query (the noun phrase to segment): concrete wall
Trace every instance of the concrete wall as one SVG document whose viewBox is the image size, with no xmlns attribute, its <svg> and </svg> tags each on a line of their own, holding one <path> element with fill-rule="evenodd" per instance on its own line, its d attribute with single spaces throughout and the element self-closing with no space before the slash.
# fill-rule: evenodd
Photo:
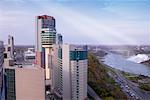
<svg viewBox="0 0 150 100">
<path fill-rule="evenodd" d="M 70 60 L 70 50 L 74 51 L 77 48 L 71 45 L 64 44 L 59 46 L 61 47 L 59 48 L 58 44 L 57 46 L 56 44 L 53 48 L 52 69 L 51 67 L 52 75 L 52 88 L 53 88 L 55 92 L 60 93 L 61 91 L 62 95 L 62 99 L 65 100 L 75 100 L 80 99 L 78 100 L 83 100 L 87 98 L 87 59 L 81 60 L 75 61 L 77 60 Z M 58 51 L 61 48 L 62 48 L 62 59 L 59 58 L 58 55 L 59 54 Z M 77 94 L 77 90 L 79 91 Z M 78 69 L 77 67 L 78 65 Z"/>
<path fill-rule="evenodd" d="M 49 63 L 49 56 L 51 55 L 52 49 L 53 48 L 45 48 L 45 65 L 46 75 L 46 79 L 49 79 L 47 80 L 51 79 L 50 72 L 50 67 L 51 67 Z"/>
<path fill-rule="evenodd" d="M 72 85 L 72 96 L 73 100 L 76 100 L 77 98 L 77 94 L 79 99 L 80 100 L 85 100 L 83 99 L 87 98 L 87 60 L 79 60 L 79 62 L 73 61 L 71 61 L 71 74 L 72 72 L 71 77 L 72 81 L 71 79 Z M 79 93 L 75 92 L 77 91 L 77 79 L 79 83 Z M 77 64 L 79 66 L 78 73 L 77 70 L 77 66 L 76 68 Z M 77 77 L 77 73 L 79 77 L 78 79 Z"/>
<path fill-rule="evenodd" d="M 44 70 L 42 69 L 38 69 L 22 68 L 16 68 L 15 70 L 15 74 L 16 90 L 16 100 L 45 100 L 45 83 Z"/>
<path fill-rule="evenodd" d="M 38 52 L 37 50 L 36 55 L 36 65 L 40 67 L 45 68 L 45 59 L 44 56 L 45 58 L 45 53 L 43 52 Z"/>
<path fill-rule="evenodd" d="M 63 51 L 62 56 L 62 62 L 63 68 L 62 66 L 63 80 L 63 100 L 71 100 L 71 86 L 70 71 L 70 62 L 69 57 L 70 59 L 69 55 L 70 57 L 69 53 L 70 47 L 69 45 L 63 45 L 62 48 L 62 53 Z"/>
</svg>

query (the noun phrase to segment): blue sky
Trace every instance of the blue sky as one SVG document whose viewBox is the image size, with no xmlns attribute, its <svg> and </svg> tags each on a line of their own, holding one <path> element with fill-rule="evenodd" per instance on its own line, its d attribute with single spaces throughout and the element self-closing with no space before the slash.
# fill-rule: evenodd
<svg viewBox="0 0 150 100">
<path fill-rule="evenodd" d="M 85 44 L 139 44 L 150 44 L 150 4 L 149 0 L 0 0 L 0 40 L 7 41 L 7 37 L 9 34 L 14 36 L 16 44 L 35 44 L 35 16 L 45 14 L 53 16 L 56 18 L 57 32 L 62 34 L 64 38 L 64 43 Z"/>
</svg>

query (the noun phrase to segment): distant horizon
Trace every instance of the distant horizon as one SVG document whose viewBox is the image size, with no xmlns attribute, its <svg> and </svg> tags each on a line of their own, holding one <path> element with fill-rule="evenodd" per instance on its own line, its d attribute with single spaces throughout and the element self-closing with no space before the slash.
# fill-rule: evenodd
<svg viewBox="0 0 150 100">
<path fill-rule="evenodd" d="M 149 12 L 150 6 L 150 0 L 120 0 L 122 1 L 116 0 L 111 1 L 109 0 L 70 0 L 42 0 L 44 1 L 39 0 L 35 1 L 36 0 L 4 0 L 0 2 L 0 39 L 6 43 L 7 43 L 7 38 L 9 34 L 13 36 L 17 45 L 23 45 L 21 44 L 30 45 L 35 44 L 35 16 L 43 15 L 47 15 L 52 16 L 56 19 L 56 27 L 57 33 L 61 33 L 63 36 L 63 42 L 71 44 L 90 44 L 95 45 L 99 44 L 110 45 L 150 45 L 150 32 L 149 28 L 150 18 Z"/>
<path fill-rule="evenodd" d="M 113 44 L 75 44 L 76 45 L 82 45 L 95 46 L 150 46 L 150 43 L 149 45 L 147 44 L 148 45 L 144 44 L 140 45 L 128 44 L 117 44 L 119 45 L 115 44 L 117 45 Z M 36 45 L 23 44 L 17 44 L 15 45 L 13 46 L 34 46 Z M 8 44 L 3 44 L 6 45 Z M 74 45 L 74 44 L 73 44 L 73 45 Z"/>
</svg>

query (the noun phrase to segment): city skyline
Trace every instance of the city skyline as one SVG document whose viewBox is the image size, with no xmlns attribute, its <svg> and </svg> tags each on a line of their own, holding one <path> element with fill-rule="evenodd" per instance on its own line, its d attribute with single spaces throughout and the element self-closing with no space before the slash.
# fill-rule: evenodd
<svg viewBox="0 0 150 100">
<path fill-rule="evenodd" d="M 150 44 L 150 36 L 148 26 L 149 28 L 149 15 L 148 6 L 150 2 L 147 0 L 137 0 L 139 1 L 131 0 L 121 0 L 123 1 L 116 0 L 110 1 L 112 0 L 81 0 L 83 1 L 75 0 L 43 0 L 43 2 L 40 0 L 29 0 L 2 0 L 0 3 L 0 40 L 6 41 L 6 37 L 10 34 L 14 36 L 16 44 L 24 44 L 28 45 L 29 44 L 34 45 L 35 43 L 35 16 L 43 14 L 54 16 L 56 19 L 56 26 L 57 32 L 62 34 L 64 37 L 64 43 L 87 44 L 138 44 L 136 45 L 143 44 Z"/>
<path fill-rule="evenodd" d="M 0 70 L 1 68 L 0 77 L 0 100 L 18 100 L 22 99 L 29 100 L 100 100 L 106 99 L 123 100 L 145 100 L 150 97 L 150 58 L 149 15 L 149 2 L 146 0 L 143 1 L 139 0 L 96 0 L 32 0 L 1 0 L 0 3 Z M 7 40 L 4 39 L 7 35 Z"/>
</svg>

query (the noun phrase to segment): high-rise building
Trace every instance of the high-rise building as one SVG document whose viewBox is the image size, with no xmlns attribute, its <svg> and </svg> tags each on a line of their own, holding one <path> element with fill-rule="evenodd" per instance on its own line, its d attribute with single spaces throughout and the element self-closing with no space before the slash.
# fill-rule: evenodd
<svg viewBox="0 0 150 100">
<path fill-rule="evenodd" d="M 30 66 L 19 67 L 13 66 L 15 67 L 5 67 L 4 70 L 4 88 L 4 95 L 2 100 L 45 100 L 45 83 L 44 70 L 43 68 L 39 68 Z"/>
<path fill-rule="evenodd" d="M 13 36 L 9 35 L 8 38 L 8 43 L 9 44 L 5 45 L 5 48 L 4 57 L 6 61 L 7 59 L 8 65 L 13 66 L 14 64 L 14 40 Z"/>
<path fill-rule="evenodd" d="M 85 46 L 70 45 L 66 44 L 61 44 L 63 45 L 54 45 L 53 48 L 53 52 L 50 60 L 52 60 L 51 66 L 52 65 L 51 71 L 52 75 L 52 89 L 54 93 L 59 99 L 68 100 L 83 100 L 87 98 L 87 62 L 88 62 L 87 57 L 87 47 Z"/>
<path fill-rule="evenodd" d="M 10 52 L 10 56 L 13 60 L 14 58 L 14 40 L 13 36 L 9 35 L 8 38 L 8 51 Z"/>
<path fill-rule="evenodd" d="M 57 34 L 57 44 L 62 44 L 63 42 L 63 36 L 61 34 Z"/>
<path fill-rule="evenodd" d="M 3 71 L 1 70 L 3 70 L 4 56 L 4 46 L 2 41 L 0 41 L 0 92 L 1 94 L 2 86 L 2 77 Z"/>
<path fill-rule="evenodd" d="M 36 50 L 35 48 L 36 52 L 36 63 L 37 65 L 42 67 L 45 68 L 46 74 L 46 79 L 50 79 L 50 71 L 48 63 L 48 58 L 52 51 L 52 45 L 55 44 L 56 44 L 56 36 L 55 21 L 54 17 L 46 15 L 41 15 L 43 16 L 37 16 L 36 19 Z"/>
</svg>

